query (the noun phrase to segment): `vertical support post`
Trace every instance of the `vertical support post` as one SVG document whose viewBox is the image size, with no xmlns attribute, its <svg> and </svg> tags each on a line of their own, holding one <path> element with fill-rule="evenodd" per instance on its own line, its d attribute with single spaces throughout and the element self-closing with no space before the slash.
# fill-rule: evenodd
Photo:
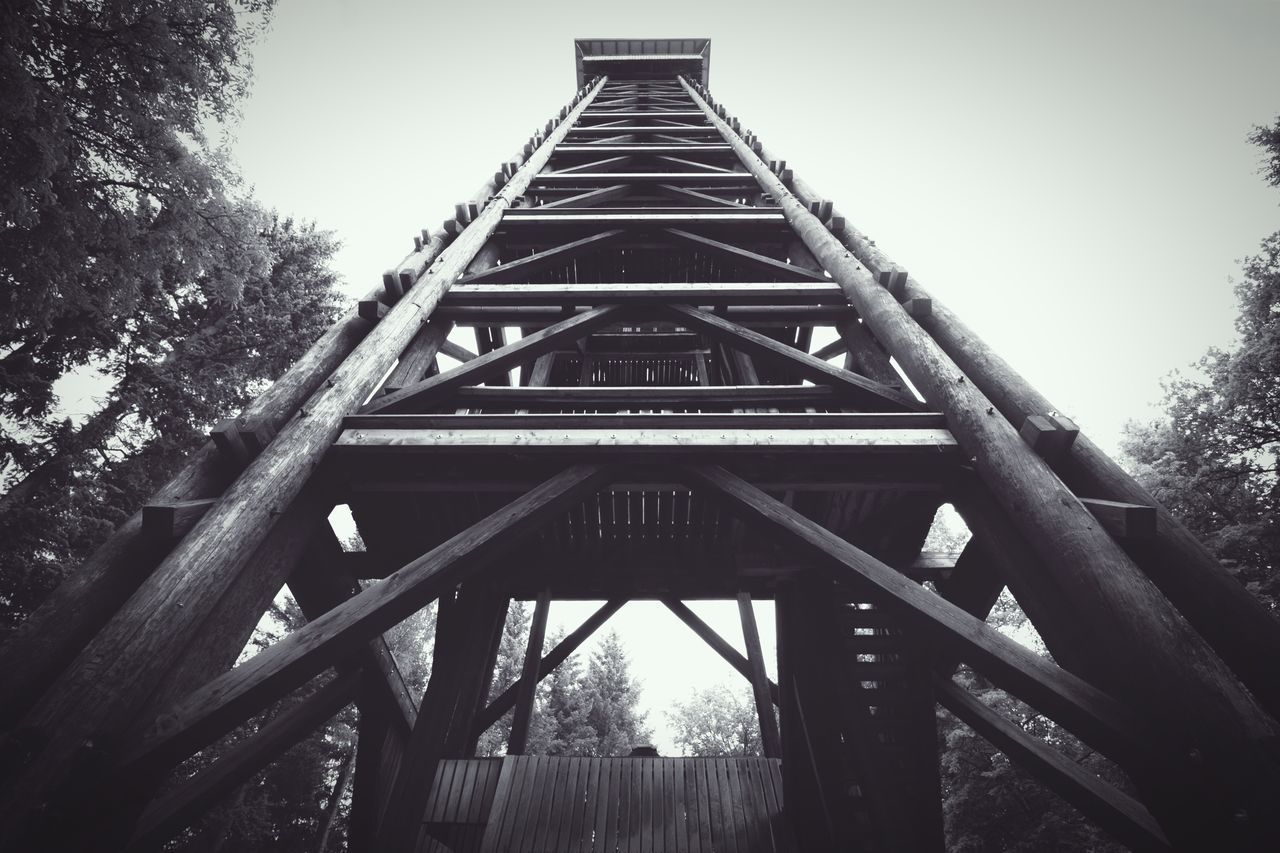
<svg viewBox="0 0 1280 853">
<path fill-rule="evenodd" d="M 608 79 L 601 78 L 462 234 L 439 257 L 425 275 L 351 353 L 201 521 L 173 551 L 24 718 L 23 725 L 41 746 L 24 766 L 6 776 L 18 793 L 0 812 L 0 839 L 20 839 L 37 819 L 42 804 L 76 777 L 78 746 L 87 741 L 114 744 L 145 721 L 140 718 L 153 691 L 181 665 L 181 645 L 173 642 L 200 624 L 242 579 L 248 561 L 275 517 L 299 495 L 339 433 L 342 420 L 362 403 L 434 310 L 440 299 L 497 229 L 506 209 L 522 194 Z"/>
<path fill-rule="evenodd" d="M 750 679 L 759 723 L 763 754 L 769 758 L 782 758 L 782 753 L 777 724 L 774 712 L 758 629 L 751 597 L 748 592 L 740 592 L 737 597 L 743 633 L 751 675 Z"/>
<path fill-rule="evenodd" d="M 1195 762 L 1156 767 L 1132 761 L 1125 767 L 1146 792 L 1153 809 L 1174 842 L 1191 846 L 1220 844 L 1223 834 L 1243 842 L 1243 835 L 1273 832 L 1232 821 L 1230 814 L 1257 814 L 1262 805 L 1255 785 L 1244 780 L 1275 779 L 1280 768 L 1258 745 L 1276 741 L 1278 728 L 1215 655 L 1051 471 L 942 350 L 809 211 L 686 82 L 681 84 L 762 188 L 776 197 L 789 224 L 846 293 L 855 309 L 925 397 L 947 415 L 949 428 L 999 503 L 1032 546 L 1046 571 L 1029 580 L 1040 588 L 1040 598 L 1054 603 L 1046 615 L 1071 634 L 1070 644 L 1079 656 L 1078 672 L 1143 714 L 1162 743 L 1177 754 L 1195 753 Z M 1205 806 L 1193 814 L 1181 805 L 1192 790 Z M 1087 631 L 1077 624 L 1080 612 L 1094 614 Z"/>
<path fill-rule="evenodd" d="M 536 689 L 539 678 L 539 665 L 541 660 L 550 603 L 550 590 L 542 590 L 537 600 L 530 628 L 530 633 L 522 670 L 520 684 L 507 751 L 508 755 L 522 755 L 526 751 Z"/>
</svg>

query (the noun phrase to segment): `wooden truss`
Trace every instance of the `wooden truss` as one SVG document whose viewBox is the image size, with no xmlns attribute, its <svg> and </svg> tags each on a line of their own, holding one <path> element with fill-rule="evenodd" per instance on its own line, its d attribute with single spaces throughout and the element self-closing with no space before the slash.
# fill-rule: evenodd
<svg viewBox="0 0 1280 853">
<path fill-rule="evenodd" d="M 359 742 L 350 830 L 352 850 L 602 849 L 631 832 L 652 849 L 706 849 L 732 837 L 737 850 L 942 850 L 942 819 L 934 708 L 942 705 L 1134 850 L 1276 849 L 1280 628 L 1186 530 L 945 308 L 729 116 L 705 89 L 706 40 L 627 42 L 579 41 L 579 70 L 608 69 L 592 80 L 410 255 L 243 414 L 218 426 L 207 445 L 36 612 L 0 653 L 6 696 L 3 844 L 14 849 L 153 849 L 349 703 L 359 707 Z M 763 762 L 523 758 L 536 686 L 629 600 L 659 600 L 751 684 L 762 732 Z M 1127 793 L 1105 783 L 981 703 L 952 677 L 963 663 L 1113 759 L 1133 783 Z M 432 601 L 440 604 L 432 677 L 422 698 L 409 695 L 382 633 Z M 155 795 L 177 764 L 295 690 L 307 696 L 193 778 Z M 489 698 L 497 645 L 510 599 L 537 601 L 521 680 Z M 286 583 L 310 622 L 255 657 L 233 666 L 261 614 Z M 984 622 L 1007 586 L 1041 632 L 1053 659 L 1031 653 Z M 959 556 L 921 552 L 936 509 L 953 502 L 974 534 Z M 686 607 L 687 599 L 733 599 L 740 606 L 745 656 Z M 606 602 L 552 650 L 543 650 L 548 604 L 558 598 Z M 752 601 L 776 603 L 779 678 L 768 679 Z M 474 758 L 478 736 L 513 711 L 509 758 L 498 764 Z M 367 550 L 346 552 L 324 520 L 337 503 L 349 504 Z M 626 799 L 662 802 L 643 829 Z"/>
</svg>

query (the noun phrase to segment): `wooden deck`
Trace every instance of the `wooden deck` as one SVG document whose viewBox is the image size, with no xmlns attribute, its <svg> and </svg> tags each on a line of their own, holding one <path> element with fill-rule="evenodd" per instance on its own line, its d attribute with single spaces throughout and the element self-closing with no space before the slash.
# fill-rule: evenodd
<svg viewBox="0 0 1280 853">
<path fill-rule="evenodd" d="M 463 759 L 443 761 L 425 809 L 418 851 L 436 853 L 565 851 L 600 852 L 758 853 L 795 850 L 783 818 L 780 761 L 760 758 L 607 758 L 520 756 L 499 759 Z"/>
</svg>

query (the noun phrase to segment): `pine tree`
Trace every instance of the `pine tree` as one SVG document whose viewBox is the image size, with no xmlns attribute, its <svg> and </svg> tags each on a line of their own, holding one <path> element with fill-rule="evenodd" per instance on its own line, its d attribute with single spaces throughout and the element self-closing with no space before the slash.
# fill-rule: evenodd
<svg viewBox="0 0 1280 853">
<path fill-rule="evenodd" d="M 582 666 L 576 655 L 572 655 L 544 679 L 545 690 L 536 719 L 546 730 L 546 746 L 542 753 L 550 755 L 598 755 L 598 736 L 590 721 L 591 704 L 584 688 Z M 551 636 L 547 645 L 552 648 L 564 638 L 561 629 Z"/>
<path fill-rule="evenodd" d="M 609 631 L 592 656 L 583 684 L 585 695 L 589 704 L 588 721 L 596 736 L 593 754 L 597 756 L 627 755 L 635 746 L 648 743 L 653 735 L 644 722 L 644 716 L 638 709 L 640 685 L 631 674 L 629 658 L 616 631 Z"/>
</svg>

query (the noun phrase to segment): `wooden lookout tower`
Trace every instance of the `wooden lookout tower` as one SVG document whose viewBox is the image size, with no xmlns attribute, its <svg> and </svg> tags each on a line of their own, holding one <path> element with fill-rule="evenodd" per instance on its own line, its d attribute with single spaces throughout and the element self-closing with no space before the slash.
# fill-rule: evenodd
<svg viewBox="0 0 1280 853">
<path fill-rule="evenodd" d="M 940 851 L 944 848 L 935 707 L 947 709 L 1135 850 L 1280 850 L 1280 628 L 1164 509 L 709 93 L 707 39 L 576 41 L 577 92 L 438 231 L 428 232 L 370 295 L 239 417 L 217 427 L 208 445 L 27 622 L 2 652 L 4 850 L 151 850 L 346 704 L 358 705 L 360 737 L 350 824 L 353 851 Z M 765 757 L 757 759 L 522 756 L 536 683 L 628 600 L 660 600 L 741 672 L 754 689 Z M 1133 782 L 1127 792 L 1111 787 L 989 709 L 952 678 L 963 663 L 1110 757 Z M 441 602 L 433 674 L 424 696 L 408 696 L 381 633 L 434 600 Z M 184 784 L 154 796 L 173 767 L 275 701 L 315 680 L 324 686 Z M 487 702 L 497 642 L 510 599 L 537 601 L 522 680 Z M 260 616 L 285 583 L 311 622 L 255 657 L 233 665 Z M 1053 659 L 1031 653 L 983 622 L 1007 586 L 1043 637 Z M 940 504 L 955 505 L 974 537 L 950 562 L 920 550 Z M 691 598 L 738 601 L 748 654 L 744 657 L 684 606 Z M 549 600 L 601 600 L 600 610 L 552 650 L 542 648 Z M 776 602 L 779 678 L 767 678 L 752 601 Z M 514 706 L 509 758 L 474 758 L 477 734 Z M 367 550 L 345 552 L 325 520 L 336 504 L 348 504 Z"/>
</svg>

